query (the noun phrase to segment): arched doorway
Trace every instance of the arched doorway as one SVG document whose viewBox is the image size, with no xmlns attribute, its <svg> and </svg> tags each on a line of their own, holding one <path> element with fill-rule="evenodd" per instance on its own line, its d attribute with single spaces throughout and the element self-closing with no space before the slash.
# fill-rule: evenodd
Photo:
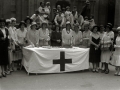
<svg viewBox="0 0 120 90">
<path fill-rule="evenodd" d="M 66 8 L 66 6 L 70 6 L 70 5 L 69 1 L 57 1 L 56 4 L 56 8 L 58 4 L 59 5 L 62 7 L 60 8 Z"/>
</svg>

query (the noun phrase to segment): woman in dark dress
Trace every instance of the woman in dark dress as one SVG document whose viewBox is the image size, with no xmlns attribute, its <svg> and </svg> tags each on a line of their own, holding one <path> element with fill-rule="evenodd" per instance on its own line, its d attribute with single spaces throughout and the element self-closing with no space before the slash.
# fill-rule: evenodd
<svg viewBox="0 0 120 90">
<path fill-rule="evenodd" d="M 90 55 L 89 60 L 93 65 L 93 72 L 98 72 L 99 65 L 100 59 L 100 37 L 98 33 L 98 26 L 94 26 L 92 30 L 92 33 L 90 37 Z"/>
<path fill-rule="evenodd" d="M 0 74 L 0 79 L 2 76 L 5 77 L 6 77 L 6 72 L 5 72 L 7 68 L 8 63 L 9 65 L 8 54 L 8 47 L 9 43 L 8 36 L 9 35 L 8 31 L 5 27 L 6 22 L 5 19 L 0 19 L 0 27 L 1 25 L 0 32 L 0 64 L 2 72 L 3 73 L 0 73 L 1 74 L 3 75 L 1 75 Z"/>
<path fill-rule="evenodd" d="M 56 30 L 52 32 L 51 37 L 51 45 L 54 46 L 61 46 L 62 40 L 62 36 L 60 30 L 60 26 L 58 25 L 56 25 Z"/>
</svg>

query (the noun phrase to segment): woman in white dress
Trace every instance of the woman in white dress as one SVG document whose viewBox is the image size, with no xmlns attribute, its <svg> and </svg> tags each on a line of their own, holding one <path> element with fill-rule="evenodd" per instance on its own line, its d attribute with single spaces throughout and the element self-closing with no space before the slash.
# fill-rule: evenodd
<svg viewBox="0 0 120 90">
<path fill-rule="evenodd" d="M 50 39 L 48 27 L 47 29 L 47 22 L 43 22 L 41 27 L 43 27 L 39 29 L 39 37 L 38 42 L 39 46 L 48 46 L 49 44 Z"/>
<path fill-rule="evenodd" d="M 105 74 L 109 74 L 109 70 L 108 65 L 110 58 L 111 54 L 112 56 L 112 51 L 110 47 L 113 43 L 114 37 L 114 32 L 112 30 L 112 26 L 109 22 L 106 27 L 106 31 L 105 35 L 104 35 L 102 40 L 101 41 L 101 48 L 103 46 L 108 48 L 108 50 L 102 50 L 101 58 L 101 62 L 104 63 L 105 69 L 104 70 Z"/>
<path fill-rule="evenodd" d="M 73 38 L 72 40 L 73 36 L 72 33 L 73 35 L 73 31 L 72 31 L 70 22 L 66 22 L 66 29 L 65 27 L 62 31 L 62 46 L 66 47 L 70 47 L 72 43 L 72 42 Z"/>
<path fill-rule="evenodd" d="M 118 76 L 120 76 L 120 27 L 117 28 L 118 34 L 118 35 L 116 39 L 115 46 L 114 44 L 115 49 L 115 53 L 114 51 L 112 59 L 112 64 L 115 65 L 116 69 L 115 75 Z"/>
<path fill-rule="evenodd" d="M 15 24 L 16 26 L 16 19 L 14 18 L 9 19 L 11 20 L 11 25 L 9 29 L 8 28 L 9 32 L 10 41 L 11 53 L 11 57 L 10 61 L 11 65 L 11 70 L 9 71 L 14 71 L 14 61 L 18 60 L 18 57 L 17 57 L 15 49 L 17 49 L 14 47 L 18 46 L 18 42 L 16 30 Z"/>
<path fill-rule="evenodd" d="M 90 46 L 89 37 L 90 39 L 91 31 L 89 29 L 89 24 L 85 24 L 84 26 L 84 30 L 85 30 L 83 33 L 83 43 L 82 41 L 83 46 L 88 47 Z"/>
<path fill-rule="evenodd" d="M 73 38 L 73 45 L 76 46 L 80 46 L 80 45 L 82 42 L 82 33 L 83 32 L 79 31 L 79 24 L 78 23 L 74 25 Z"/>
<path fill-rule="evenodd" d="M 37 33 L 39 33 L 37 29 L 36 31 L 36 22 L 32 22 L 31 27 L 31 28 L 27 33 L 27 38 L 28 44 L 33 46 L 33 47 L 37 46 L 37 42 L 39 38 L 38 37 L 39 34 Z"/>
<path fill-rule="evenodd" d="M 100 25 L 100 32 L 98 32 L 100 37 L 101 43 L 103 40 L 103 36 L 104 36 L 106 32 L 105 31 L 105 27 L 102 25 Z M 105 65 L 103 64 L 105 63 L 101 61 L 101 67 L 102 71 L 100 72 L 104 73 L 105 67 L 104 67 Z M 105 53 L 100 53 L 103 54 Z"/>
<path fill-rule="evenodd" d="M 18 28 L 16 32 L 17 32 L 18 43 L 19 47 L 18 53 L 17 51 L 18 56 L 18 60 L 17 64 L 18 64 L 17 68 L 20 69 L 22 58 L 22 49 L 26 44 L 26 39 L 27 41 L 26 37 L 27 31 L 25 27 L 26 27 L 26 25 L 24 21 L 21 21 L 19 25 L 19 30 Z"/>
</svg>

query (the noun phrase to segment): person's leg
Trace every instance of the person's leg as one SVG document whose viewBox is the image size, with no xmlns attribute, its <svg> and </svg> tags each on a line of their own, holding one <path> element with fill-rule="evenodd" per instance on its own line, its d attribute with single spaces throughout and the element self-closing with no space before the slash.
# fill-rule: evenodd
<svg viewBox="0 0 120 90">
<path fill-rule="evenodd" d="M 2 68 L 0 64 L 0 78 L 2 78 Z"/>
<path fill-rule="evenodd" d="M 91 63 L 93 64 L 93 70 L 91 71 L 95 72 L 95 63 Z"/>
<path fill-rule="evenodd" d="M 115 68 L 116 71 L 114 75 L 118 75 L 118 70 L 119 72 L 118 67 L 117 65 Z"/>
<path fill-rule="evenodd" d="M 118 76 L 120 76 L 120 66 L 118 66 L 118 71 L 117 69 L 118 72 Z"/>
<path fill-rule="evenodd" d="M 109 72 L 108 63 L 105 63 L 105 74 L 109 74 Z"/>
<path fill-rule="evenodd" d="M 4 68 L 6 66 L 2 65 L 1 66 L 2 72 L 2 76 L 5 77 L 6 77 L 5 71 Z"/>
</svg>

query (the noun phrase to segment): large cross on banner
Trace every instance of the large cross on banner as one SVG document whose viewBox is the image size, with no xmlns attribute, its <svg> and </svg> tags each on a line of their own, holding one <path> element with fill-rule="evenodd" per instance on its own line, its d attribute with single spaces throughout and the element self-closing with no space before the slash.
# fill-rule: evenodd
<svg viewBox="0 0 120 90">
<path fill-rule="evenodd" d="M 55 59 L 53 60 L 53 64 L 60 64 L 60 71 L 65 71 L 65 64 L 67 63 L 71 64 L 69 63 L 72 63 L 72 59 L 65 59 L 65 53 L 66 52 L 62 51 L 60 53 L 60 59 Z"/>
</svg>

